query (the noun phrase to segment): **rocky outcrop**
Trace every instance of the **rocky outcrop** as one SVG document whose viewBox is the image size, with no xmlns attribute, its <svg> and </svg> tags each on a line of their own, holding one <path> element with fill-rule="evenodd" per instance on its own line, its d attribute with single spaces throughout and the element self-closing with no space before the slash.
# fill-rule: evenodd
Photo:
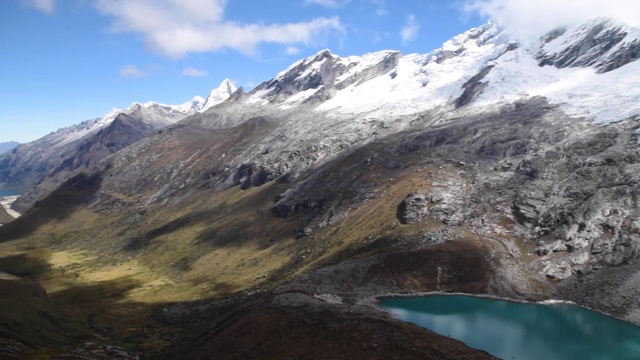
<svg viewBox="0 0 640 360">
<path fill-rule="evenodd" d="M 475 75 L 470 79 L 463 85 L 464 92 L 455 102 L 456 109 L 469 104 L 478 98 L 482 91 L 486 88 L 487 84 L 480 81 L 491 71 L 494 65 L 489 65 L 481 70 L 478 74 Z"/>
<path fill-rule="evenodd" d="M 402 224 L 412 224 L 418 222 L 428 214 L 429 210 L 429 198 L 427 194 L 420 192 L 415 192 L 408 195 L 398 207 L 398 218 Z"/>
<path fill-rule="evenodd" d="M 7 212 L 3 206 L 0 206 L 0 226 L 13 220 L 14 218 L 10 215 Z"/>
<path fill-rule="evenodd" d="M 565 261 L 558 263 L 547 263 L 542 271 L 545 275 L 551 278 L 561 280 L 568 278 L 572 276 L 572 269 L 570 265 Z"/>
</svg>

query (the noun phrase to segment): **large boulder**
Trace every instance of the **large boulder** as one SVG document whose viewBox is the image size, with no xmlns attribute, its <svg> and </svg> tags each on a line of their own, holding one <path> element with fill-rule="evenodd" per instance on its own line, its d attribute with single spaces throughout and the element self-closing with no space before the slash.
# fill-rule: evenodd
<svg viewBox="0 0 640 360">
<path fill-rule="evenodd" d="M 398 218 L 402 224 L 412 224 L 420 222 L 428 213 L 429 209 L 429 196 L 422 192 L 413 192 L 406 197 L 399 206 L 398 211 Z"/>
</svg>

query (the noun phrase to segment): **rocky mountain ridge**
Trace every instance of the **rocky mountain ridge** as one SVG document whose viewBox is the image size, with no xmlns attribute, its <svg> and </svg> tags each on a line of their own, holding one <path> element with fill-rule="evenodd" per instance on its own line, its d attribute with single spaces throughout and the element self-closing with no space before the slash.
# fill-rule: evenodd
<svg viewBox="0 0 640 360">
<path fill-rule="evenodd" d="M 568 67 L 595 67 L 598 73 L 604 73 L 615 70 L 636 60 L 640 57 L 640 37 L 637 29 L 618 22 L 612 19 L 596 19 L 571 29 L 565 27 L 554 30 L 547 34 L 537 56 L 540 66 L 554 66 L 559 68 Z"/>
<path fill-rule="evenodd" d="M 217 89 L 213 89 L 206 100 L 198 97 L 187 103 L 173 106 L 154 102 L 134 103 L 125 110 L 113 109 L 100 118 L 86 121 L 80 124 L 59 130 L 33 142 L 19 146 L 8 153 L 0 156 L 0 187 L 16 190 L 26 194 L 13 205 L 24 212 L 37 200 L 43 197 L 71 174 L 87 168 L 123 148 L 167 126 L 175 123 L 189 115 L 207 110 L 228 98 L 237 88 L 228 80 L 224 80 Z"/>
<path fill-rule="evenodd" d="M 8 142 L 0 143 L 0 154 L 11 150 L 17 146 L 21 144 L 20 143 L 13 141 Z"/>
</svg>

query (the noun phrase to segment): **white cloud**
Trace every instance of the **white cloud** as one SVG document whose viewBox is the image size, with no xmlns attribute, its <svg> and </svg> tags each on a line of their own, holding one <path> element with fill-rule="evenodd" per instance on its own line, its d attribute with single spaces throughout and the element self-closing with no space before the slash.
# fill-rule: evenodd
<svg viewBox="0 0 640 360">
<path fill-rule="evenodd" d="M 389 12 L 386 8 L 386 1 L 384 0 L 370 0 L 370 3 L 375 6 L 376 6 L 376 15 L 380 16 L 384 16 L 389 14 Z"/>
<path fill-rule="evenodd" d="M 237 50 L 247 54 L 254 54 L 258 45 L 262 43 L 273 43 L 285 45 L 309 45 L 331 34 L 344 31 L 338 17 L 328 18 L 321 17 L 304 22 L 277 24 L 240 24 L 223 19 L 226 0 L 98 0 L 97 7 L 102 13 L 115 17 L 115 22 L 112 27 L 114 31 L 138 33 L 142 35 L 146 45 L 154 51 L 176 59 L 189 53 L 212 52 L 228 48 Z"/>
<path fill-rule="evenodd" d="M 288 55 L 297 55 L 301 51 L 298 47 L 294 46 L 288 46 L 285 51 L 285 54 Z"/>
<path fill-rule="evenodd" d="M 46 14 L 51 15 L 55 12 L 55 10 L 56 0 L 25 0 L 26 3 L 30 6 Z"/>
<path fill-rule="evenodd" d="M 340 4 L 335 0 L 305 0 L 305 4 L 314 4 L 330 8 L 336 8 L 340 6 Z"/>
<path fill-rule="evenodd" d="M 304 4 L 308 5 L 312 4 L 334 9 L 337 8 L 343 7 L 345 6 L 353 0 L 304 0 Z"/>
<path fill-rule="evenodd" d="M 197 69 L 192 67 L 186 67 L 181 73 L 181 75 L 185 76 L 194 77 L 204 77 L 208 76 L 208 72 L 204 70 Z"/>
<path fill-rule="evenodd" d="M 130 77 L 143 77 L 148 75 L 148 73 L 144 72 L 134 65 L 125 65 L 120 69 L 119 73 L 121 76 Z"/>
<path fill-rule="evenodd" d="M 561 1 L 553 0 L 471 0 L 464 3 L 464 12 L 469 13 L 476 13 L 496 20 L 508 31 L 513 35 L 523 40 L 533 36 L 538 37 L 558 26 L 570 25 L 601 17 L 608 17 L 617 19 L 634 26 L 640 26 L 640 1 L 634 0 L 565 0 Z"/>
<path fill-rule="evenodd" d="M 400 34 L 402 42 L 405 45 L 415 40 L 417 37 L 419 30 L 419 24 L 413 14 L 408 15 L 406 24 L 402 28 Z"/>
</svg>

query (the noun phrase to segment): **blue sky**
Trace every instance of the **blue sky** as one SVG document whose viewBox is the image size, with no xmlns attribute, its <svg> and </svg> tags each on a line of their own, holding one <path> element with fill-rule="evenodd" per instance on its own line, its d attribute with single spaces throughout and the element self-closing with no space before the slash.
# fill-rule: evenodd
<svg viewBox="0 0 640 360">
<path fill-rule="evenodd" d="M 378 50 L 393 49 L 406 53 L 426 53 L 438 47 L 453 36 L 481 24 L 489 17 L 507 20 L 512 25 L 525 24 L 528 28 L 549 20 L 553 14 L 577 14 L 592 8 L 596 14 L 607 13 L 606 4 L 618 4 L 617 10 L 624 14 L 637 14 L 639 9 L 626 0 L 567 0 L 559 5 L 553 0 L 355 0 L 0 0 L 0 52 L 0 142 L 14 140 L 22 142 L 31 141 L 59 128 L 101 116 L 113 107 L 126 108 L 133 102 L 156 101 L 171 104 L 184 103 L 196 95 L 205 96 L 226 77 L 247 90 L 272 77 L 295 61 L 326 48 L 341 56 L 358 55 Z M 550 5 L 558 10 L 549 14 Z"/>
</svg>

